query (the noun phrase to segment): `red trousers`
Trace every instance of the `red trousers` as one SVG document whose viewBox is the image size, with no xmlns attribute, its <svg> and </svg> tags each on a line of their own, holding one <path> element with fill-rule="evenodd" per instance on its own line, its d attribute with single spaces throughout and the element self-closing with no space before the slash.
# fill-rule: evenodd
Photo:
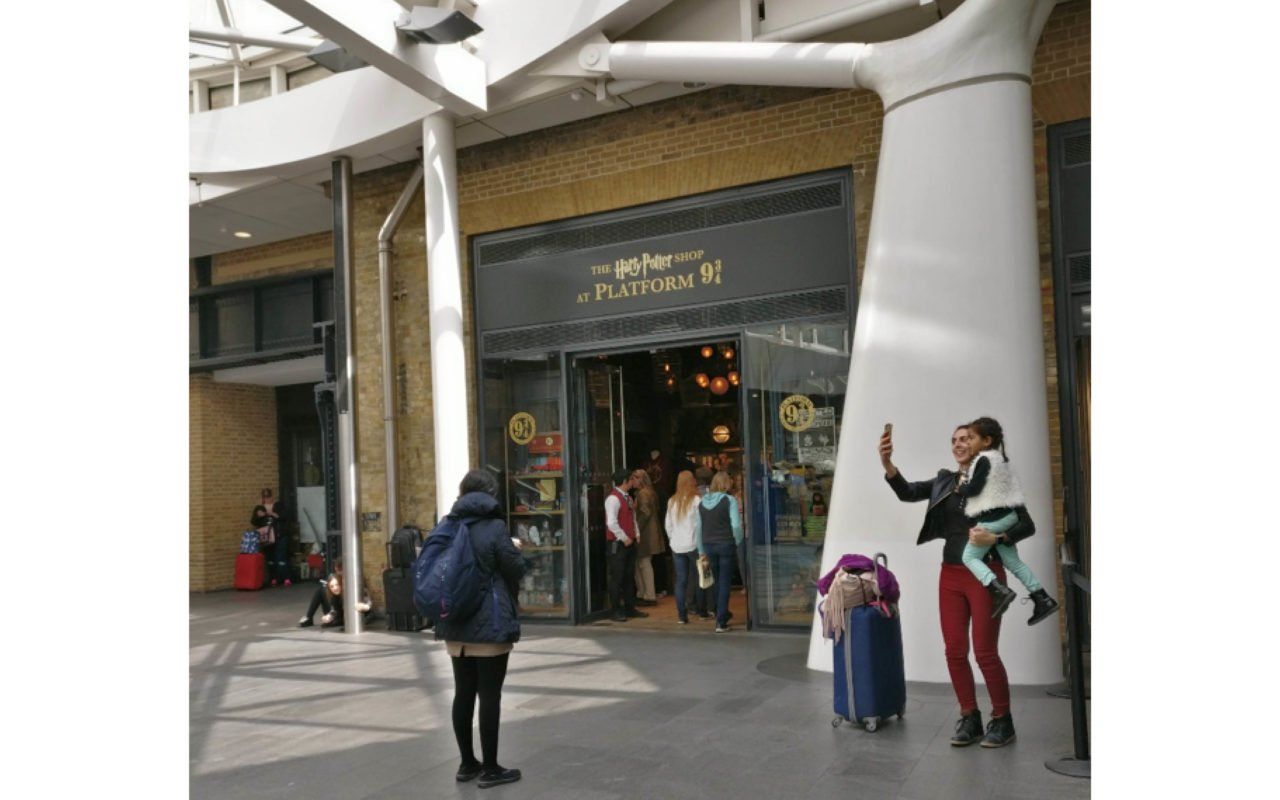
<svg viewBox="0 0 1280 800">
<path fill-rule="evenodd" d="M 975 658 L 983 674 L 993 707 L 991 717 L 1009 714 L 1010 695 L 1007 674 L 998 652 L 1000 619 L 991 619 L 992 599 L 988 591 L 966 567 L 960 564 L 942 564 L 939 583 L 939 611 L 946 658 L 952 684 L 963 715 L 978 709 L 973 675 L 969 660 L 970 625 Z M 1002 583 L 1007 581 L 1003 566 L 996 565 L 991 568 Z"/>
</svg>

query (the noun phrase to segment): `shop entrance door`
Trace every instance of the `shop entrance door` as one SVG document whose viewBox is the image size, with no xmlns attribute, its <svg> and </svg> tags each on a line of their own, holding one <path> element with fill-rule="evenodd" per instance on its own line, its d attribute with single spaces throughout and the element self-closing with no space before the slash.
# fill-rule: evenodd
<svg viewBox="0 0 1280 800">
<path fill-rule="evenodd" d="M 658 526 L 661 530 L 667 499 L 674 493 L 677 474 L 683 470 L 727 471 L 734 480 L 733 488 L 746 525 L 747 489 L 743 484 L 744 464 L 739 339 L 735 337 L 693 342 L 655 344 L 644 349 L 572 355 L 567 360 L 570 367 L 572 489 L 578 588 L 578 621 L 595 621 L 611 612 L 607 577 L 605 503 L 616 471 L 645 468 L 658 495 Z M 659 531 L 663 552 L 651 557 L 653 589 L 657 604 L 643 607 L 651 619 L 631 621 L 631 627 L 674 624 L 676 617 L 674 597 L 674 563 L 664 529 Z M 731 604 L 740 625 L 747 622 L 745 560 L 735 578 Z"/>
<path fill-rule="evenodd" d="M 607 578 L 604 502 L 611 484 L 611 475 L 626 461 L 619 449 L 625 440 L 624 381 L 623 369 L 591 357 L 573 358 L 572 387 L 574 418 L 574 448 L 572 461 L 574 465 L 575 529 L 581 533 L 577 538 L 580 569 L 577 584 L 585 588 L 582 619 L 600 618 L 609 610 Z"/>
</svg>

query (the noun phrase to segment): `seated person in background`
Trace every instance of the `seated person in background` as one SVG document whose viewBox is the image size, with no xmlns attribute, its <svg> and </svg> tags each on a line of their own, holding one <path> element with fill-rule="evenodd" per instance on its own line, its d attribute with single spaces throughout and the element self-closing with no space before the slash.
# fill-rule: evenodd
<svg viewBox="0 0 1280 800">
<path fill-rule="evenodd" d="M 338 559 L 334 566 L 335 571 L 318 586 L 310 601 L 306 615 L 299 621 L 298 627 L 310 627 L 314 624 L 313 618 L 317 609 L 323 608 L 322 627 L 341 627 L 344 623 L 344 613 L 342 595 L 344 581 L 342 561 Z M 362 581 L 362 591 L 357 607 L 367 622 L 372 612 L 372 604 L 367 585 Z"/>
</svg>

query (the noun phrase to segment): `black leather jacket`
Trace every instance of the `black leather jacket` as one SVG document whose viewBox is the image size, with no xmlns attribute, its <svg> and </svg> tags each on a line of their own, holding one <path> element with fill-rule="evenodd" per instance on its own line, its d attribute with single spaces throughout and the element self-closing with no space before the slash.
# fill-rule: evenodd
<svg viewBox="0 0 1280 800">
<path fill-rule="evenodd" d="M 955 490 L 957 473 L 943 468 L 932 481 L 908 482 L 899 470 L 893 477 L 886 476 L 886 480 L 902 502 L 930 501 L 917 541 L 918 546 L 932 540 L 945 538 L 945 532 L 941 530 L 942 525 L 941 514 L 935 512 L 941 502 Z M 1017 523 L 1005 533 L 1005 543 L 1014 544 L 1033 535 L 1035 531 L 1034 523 L 1024 507 L 1015 508 L 1019 518 Z"/>
</svg>

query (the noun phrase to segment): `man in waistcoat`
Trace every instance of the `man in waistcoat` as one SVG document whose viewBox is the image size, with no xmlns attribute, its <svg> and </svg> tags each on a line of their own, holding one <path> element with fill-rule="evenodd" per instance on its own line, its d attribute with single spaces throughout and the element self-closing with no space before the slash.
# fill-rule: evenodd
<svg viewBox="0 0 1280 800">
<path fill-rule="evenodd" d="M 647 617 L 648 613 L 637 611 L 636 606 L 634 575 L 636 564 L 636 528 L 634 506 L 628 492 L 636 485 L 631 470 L 621 469 L 613 474 L 613 487 L 604 502 L 606 521 L 606 540 L 609 587 L 612 611 L 611 620 L 624 621 L 633 617 Z"/>
</svg>

